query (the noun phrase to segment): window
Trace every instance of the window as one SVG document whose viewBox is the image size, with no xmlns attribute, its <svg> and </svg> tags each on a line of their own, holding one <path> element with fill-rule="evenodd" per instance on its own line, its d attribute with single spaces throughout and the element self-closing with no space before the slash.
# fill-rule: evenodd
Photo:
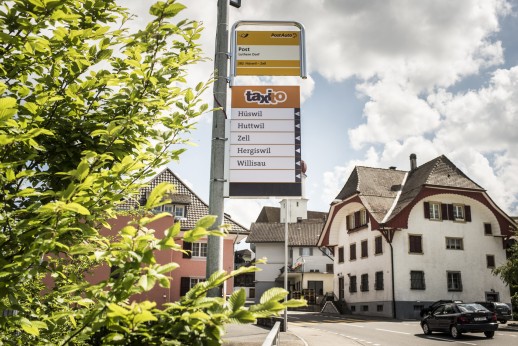
<svg viewBox="0 0 518 346">
<path fill-rule="evenodd" d="M 446 249 L 459 250 L 463 250 L 463 239 L 461 238 L 456 238 L 446 237 Z"/>
<path fill-rule="evenodd" d="M 363 258 L 368 257 L 368 242 L 367 240 L 363 240 L 361 243 L 361 257 Z"/>
<path fill-rule="evenodd" d="M 357 292 L 357 283 L 356 276 L 350 276 L 349 279 L 349 292 L 351 292 L 352 293 Z"/>
<path fill-rule="evenodd" d="M 383 275 L 383 271 L 379 271 L 375 273 L 375 290 L 383 290 L 384 288 Z"/>
<path fill-rule="evenodd" d="M 201 278 L 181 277 L 180 282 L 180 295 L 183 296 L 193 287 L 198 283 L 201 282 L 206 281 L 204 280 L 206 279 L 202 278 Z"/>
<path fill-rule="evenodd" d="M 377 307 L 377 312 L 383 312 L 383 305 L 382 304 L 378 304 Z"/>
<path fill-rule="evenodd" d="M 327 263 L 326 266 L 326 272 L 329 273 L 333 273 L 334 271 L 334 265 L 331 263 Z"/>
<path fill-rule="evenodd" d="M 366 209 L 362 209 L 360 212 L 360 226 L 366 225 L 367 223 L 367 213 Z"/>
<path fill-rule="evenodd" d="M 383 252 L 383 247 L 382 236 L 377 236 L 375 239 L 375 254 L 382 254 Z"/>
<path fill-rule="evenodd" d="M 340 300 L 344 300 L 345 296 L 344 287 L 344 279 L 343 277 L 339 277 L 338 283 L 339 287 L 339 298 Z"/>
<path fill-rule="evenodd" d="M 369 291 L 369 285 L 368 274 L 362 274 L 361 276 L 361 280 L 360 289 L 362 292 Z"/>
<path fill-rule="evenodd" d="M 423 253 L 422 246 L 422 236 L 420 235 L 409 235 L 409 252 L 412 253 L 416 253 L 421 254 Z"/>
<path fill-rule="evenodd" d="M 453 219 L 456 221 L 463 221 L 465 220 L 464 213 L 464 206 L 462 205 L 458 205 L 454 204 L 453 207 Z"/>
<path fill-rule="evenodd" d="M 174 216 L 180 218 L 182 218 L 186 216 L 186 207 L 183 205 L 174 205 Z"/>
<path fill-rule="evenodd" d="M 368 221 L 367 213 L 366 209 L 362 209 L 362 210 L 357 211 L 346 216 L 346 222 L 348 231 L 349 230 L 353 230 L 367 225 Z"/>
<path fill-rule="evenodd" d="M 312 256 L 313 254 L 313 248 L 309 247 L 302 247 L 300 248 L 299 249 L 299 256 Z"/>
<path fill-rule="evenodd" d="M 430 220 L 441 220 L 441 203 L 431 202 L 429 204 L 429 210 Z"/>
<path fill-rule="evenodd" d="M 354 243 L 355 244 L 350 244 L 350 260 L 356 260 L 356 244 Z"/>
<path fill-rule="evenodd" d="M 207 257 L 207 243 L 203 243 L 199 242 L 201 243 L 192 243 L 192 257 Z"/>
<path fill-rule="evenodd" d="M 420 290 L 424 290 L 425 288 L 425 283 L 424 272 L 422 271 L 411 271 L 410 273 L 411 285 L 410 289 Z"/>
<path fill-rule="evenodd" d="M 491 223 L 484 223 L 484 234 L 487 235 L 492 235 L 492 228 Z"/>
<path fill-rule="evenodd" d="M 495 268 L 495 259 L 494 255 L 486 255 L 486 260 L 488 269 L 489 268 Z"/>
<path fill-rule="evenodd" d="M 164 212 L 173 213 L 173 209 L 174 209 L 173 205 L 167 204 L 168 205 L 164 205 L 162 209 Z"/>
<path fill-rule="evenodd" d="M 447 283 L 448 291 L 462 291 L 461 273 L 459 272 L 448 271 L 447 274 Z"/>
<path fill-rule="evenodd" d="M 355 221 L 354 214 L 351 214 L 346 216 L 347 222 L 348 230 L 351 230 L 355 228 Z"/>
<path fill-rule="evenodd" d="M 355 312 L 356 310 L 356 306 L 355 305 L 351 305 L 350 309 L 351 307 L 351 312 Z"/>
<path fill-rule="evenodd" d="M 343 263 L 344 261 L 344 249 L 343 247 L 339 247 L 338 250 L 338 263 Z"/>
<path fill-rule="evenodd" d="M 368 305 L 361 305 L 361 311 L 364 312 L 368 312 L 369 310 L 369 309 Z"/>
</svg>

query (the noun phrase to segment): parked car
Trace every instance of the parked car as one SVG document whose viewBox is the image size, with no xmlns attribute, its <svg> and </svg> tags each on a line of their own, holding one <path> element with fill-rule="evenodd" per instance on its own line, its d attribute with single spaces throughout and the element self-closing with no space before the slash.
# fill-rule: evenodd
<svg viewBox="0 0 518 346">
<path fill-rule="evenodd" d="M 504 324 L 509 320 L 512 320 L 512 315 L 511 310 L 507 304 L 499 302 L 475 302 L 485 307 L 489 310 L 496 313 L 497 319 L 500 322 Z"/>
<path fill-rule="evenodd" d="M 460 337 L 462 333 L 483 333 L 488 338 L 492 338 L 495 332 L 498 328 L 496 313 L 490 311 L 480 304 L 472 303 L 447 303 L 438 306 L 429 314 L 422 319 L 420 323 L 424 333 L 428 335 L 434 331 L 445 332 L 449 332 L 452 337 L 456 339 Z"/>
<path fill-rule="evenodd" d="M 458 303 L 462 303 L 462 301 L 460 300 L 439 300 L 437 301 L 436 301 L 429 306 L 425 308 L 421 309 L 420 314 L 421 317 L 423 317 L 430 313 L 432 311 L 437 307 L 443 304 L 447 303 L 451 303 L 453 302 Z"/>
</svg>

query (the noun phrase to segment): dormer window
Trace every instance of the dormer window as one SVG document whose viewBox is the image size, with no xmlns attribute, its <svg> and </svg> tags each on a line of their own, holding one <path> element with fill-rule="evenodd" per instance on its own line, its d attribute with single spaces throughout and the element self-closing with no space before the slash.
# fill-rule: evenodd
<svg viewBox="0 0 518 346">
<path fill-rule="evenodd" d="M 368 220 L 367 213 L 366 209 L 362 209 L 358 211 L 357 211 L 346 216 L 347 229 L 349 230 L 353 230 L 357 229 L 362 228 L 368 224 Z"/>
</svg>

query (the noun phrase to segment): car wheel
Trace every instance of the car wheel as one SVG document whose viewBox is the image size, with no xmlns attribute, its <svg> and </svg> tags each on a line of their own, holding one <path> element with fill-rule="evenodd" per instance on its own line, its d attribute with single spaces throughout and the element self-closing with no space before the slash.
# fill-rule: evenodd
<svg viewBox="0 0 518 346">
<path fill-rule="evenodd" d="M 507 322 L 507 320 L 500 320 L 499 322 L 503 324 L 506 324 Z"/>
<path fill-rule="evenodd" d="M 487 337 L 485 338 L 493 338 L 493 337 L 495 333 L 494 331 L 487 331 L 485 333 L 484 331 L 484 335 Z"/>
<path fill-rule="evenodd" d="M 425 322 L 422 326 L 422 327 L 424 334 L 428 335 L 432 334 L 432 330 L 429 327 L 428 323 Z"/>
<path fill-rule="evenodd" d="M 457 326 L 453 325 L 450 330 L 450 332 L 451 336 L 455 339 L 459 338 L 461 336 L 461 332 L 459 332 Z"/>
</svg>

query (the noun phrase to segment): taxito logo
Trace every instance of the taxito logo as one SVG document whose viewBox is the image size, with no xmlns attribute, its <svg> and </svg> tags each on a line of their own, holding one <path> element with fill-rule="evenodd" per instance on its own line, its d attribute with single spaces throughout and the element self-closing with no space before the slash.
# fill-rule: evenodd
<svg viewBox="0 0 518 346">
<path fill-rule="evenodd" d="M 248 103 L 255 103 L 260 104 L 273 105 L 287 101 L 287 94 L 283 91 L 275 91 L 272 89 L 266 89 L 266 93 L 264 94 L 258 91 L 246 90 L 244 94 L 245 96 L 245 101 Z"/>
</svg>

